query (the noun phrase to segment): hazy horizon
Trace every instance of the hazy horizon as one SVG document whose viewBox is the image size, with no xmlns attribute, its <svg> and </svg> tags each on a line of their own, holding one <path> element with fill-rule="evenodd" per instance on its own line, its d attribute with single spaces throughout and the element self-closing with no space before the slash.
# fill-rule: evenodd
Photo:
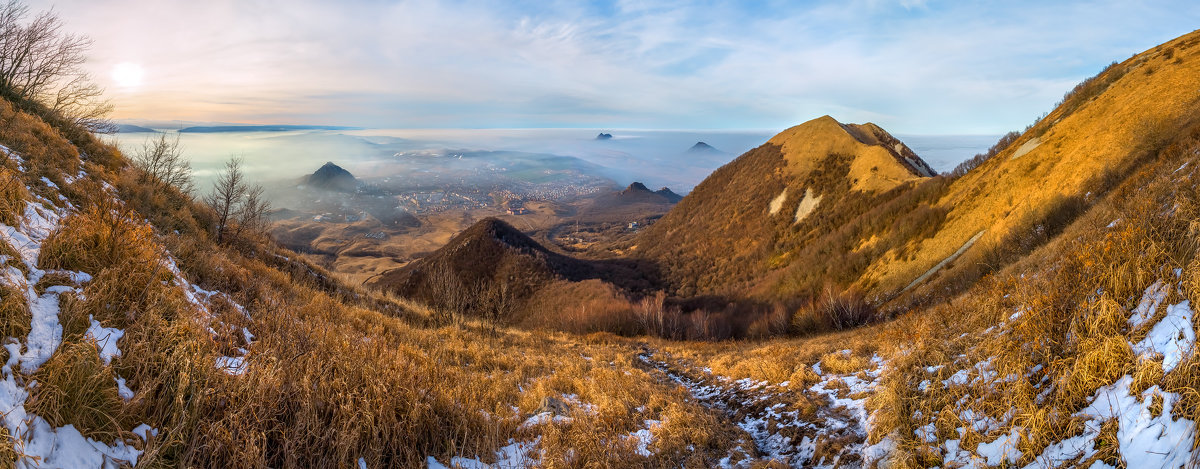
<svg viewBox="0 0 1200 469">
<path fill-rule="evenodd" d="M 253 132 L 184 133 L 159 128 L 169 135 L 179 135 L 184 154 L 191 162 L 201 192 L 205 192 L 215 174 L 231 156 L 243 157 L 246 175 L 262 182 L 286 181 L 310 174 L 328 160 L 359 176 L 397 169 L 395 155 L 406 152 L 515 152 L 573 157 L 601 167 L 600 174 L 623 186 L 638 180 L 654 188 L 667 187 L 685 194 L 715 170 L 747 151 L 764 143 L 778 131 L 569 129 L 405 129 L 309 130 Z M 937 171 L 944 172 L 994 144 L 1000 135 L 898 135 L 904 142 Z M 156 138 L 161 134 L 141 133 L 122 133 L 114 137 L 124 151 L 131 154 L 149 138 Z M 689 153 L 688 149 L 700 140 L 717 149 L 720 153 Z M 612 140 L 597 141 L 595 137 L 601 132 L 612 133 Z"/>
</svg>

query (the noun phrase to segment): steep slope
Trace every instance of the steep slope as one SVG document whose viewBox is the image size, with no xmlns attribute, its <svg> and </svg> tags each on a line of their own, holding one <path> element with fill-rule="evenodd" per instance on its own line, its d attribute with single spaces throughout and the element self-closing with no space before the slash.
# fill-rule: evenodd
<svg viewBox="0 0 1200 469">
<path fill-rule="evenodd" d="M 934 174 L 930 168 L 908 148 L 874 124 L 843 125 L 827 115 L 789 129 L 714 172 L 638 240 L 638 255 L 661 262 L 669 280 L 675 284 L 677 293 L 685 296 L 706 293 L 735 294 L 773 269 L 788 264 L 788 253 L 839 227 L 900 192 L 908 191 Z"/>
<path fill-rule="evenodd" d="M 884 256 L 873 262 L 867 277 L 879 284 L 879 291 L 900 291 L 927 272 L 926 283 L 912 286 L 921 296 L 979 274 L 979 264 L 1001 265 L 1015 258 L 1013 246 L 1035 244 L 1039 225 L 1053 232 L 1072 218 L 1190 123 L 1200 98 L 1200 32 L 1194 32 L 1113 65 L 1069 92 L 1059 106 L 1028 129 L 1009 148 L 952 183 L 936 207 L 948 211 L 946 223 L 909 253 Z M 974 240 L 973 246 L 939 272 L 931 272 L 937 265 Z"/>
<path fill-rule="evenodd" d="M 1059 233 L 1061 229 L 1189 123 L 1200 96 L 1200 33 L 1191 33 L 1112 66 L 1067 94 L 1062 103 L 995 156 L 956 180 L 939 177 L 904 145 L 873 124 L 844 125 L 826 116 L 789 129 L 714 173 L 638 241 L 640 255 L 660 262 L 680 295 L 713 293 L 783 298 L 812 295 L 826 283 L 866 291 L 876 303 L 890 302 L 895 309 L 917 302 L 941 301 L 947 292 L 959 292 L 984 275 L 1014 261 Z"/>
</svg>

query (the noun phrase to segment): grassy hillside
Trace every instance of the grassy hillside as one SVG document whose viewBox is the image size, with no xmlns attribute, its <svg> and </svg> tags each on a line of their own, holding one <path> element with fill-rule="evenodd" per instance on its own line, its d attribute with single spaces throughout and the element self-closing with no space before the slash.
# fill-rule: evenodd
<svg viewBox="0 0 1200 469">
<path fill-rule="evenodd" d="M 430 310 L 348 288 L 264 239 L 248 238 L 217 245 L 209 231 L 213 216 L 188 195 L 147 183 L 116 149 L 88 137 L 79 145 L 62 137 L 64 132 L 0 100 L 0 175 L 3 179 L 0 206 L 0 316 L 6 343 L 0 409 L 5 414 L 0 461 L 53 467 L 99 467 L 102 463 L 162 467 L 412 467 L 458 457 L 588 465 L 712 465 L 742 438 L 732 426 L 714 420 L 712 414 L 642 368 L 628 348 L 603 337 L 590 338 L 487 328 L 473 321 L 445 328 L 429 327 L 435 315 Z M 653 454 L 639 449 L 638 431 L 643 430 L 654 421 Z"/>
<path fill-rule="evenodd" d="M 946 222 L 907 257 L 898 253 L 882 257 L 871 264 L 868 282 L 878 284 L 881 291 L 897 291 L 960 248 L 966 241 L 983 232 L 974 247 L 919 289 L 918 295 L 929 295 L 948 286 L 961 289 L 956 282 L 977 277 L 980 269 L 991 270 L 1020 254 L 1009 253 L 1015 246 L 1037 244 L 1030 231 L 1059 228 L 1133 171 L 1195 120 L 1194 111 L 1200 101 L 1200 32 L 1194 32 L 1113 65 L 1068 93 L 1061 104 L 995 157 L 954 182 L 934 206 L 948 212 Z"/>
<path fill-rule="evenodd" d="M 874 125 L 842 125 L 825 117 L 790 130 L 719 170 L 645 235 L 641 249 L 681 295 L 741 293 L 766 298 L 823 291 L 828 309 L 856 312 L 851 286 L 881 294 L 904 291 L 891 305 L 918 305 L 867 327 L 800 338 L 714 342 L 549 332 L 550 327 L 591 333 L 592 328 L 679 338 L 726 338 L 734 327 L 765 334 L 816 321 L 816 307 L 780 304 L 751 323 L 734 323 L 737 307 L 681 313 L 662 293 L 633 301 L 624 295 L 644 279 L 623 263 L 588 263 L 554 254 L 500 221 L 485 220 L 406 273 L 414 297 L 439 286 L 428 274 L 437 271 L 460 285 L 438 309 L 347 285 L 252 231 L 216 239 L 212 209 L 141 171 L 113 147 L 28 100 L 0 99 L 0 435 L 0 465 L 19 467 L 799 467 L 1190 467 L 1200 461 L 1200 357 L 1195 346 L 1200 290 L 1200 109 L 1196 104 L 1198 32 L 1114 66 L 1070 93 L 1061 106 L 980 166 L 957 179 L 931 177 L 912 153 Z M 522 330 L 462 313 L 509 294 L 543 314 L 526 317 Z"/>
<path fill-rule="evenodd" d="M 941 221 L 942 213 L 929 209 L 927 198 L 942 186 L 927 165 L 905 146 L 875 125 L 843 125 L 826 115 L 787 130 L 714 172 L 665 216 L 638 238 L 637 255 L 659 263 L 677 295 L 686 296 L 710 294 L 738 297 L 752 294 L 778 299 L 812 296 L 830 282 L 843 286 L 853 283 L 879 254 L 921 235 Z M 796 266 L 785 280 L 763 278 L 789 266 Z M 870 239 L 873 245 L 863 246 Z"/>
</svg>

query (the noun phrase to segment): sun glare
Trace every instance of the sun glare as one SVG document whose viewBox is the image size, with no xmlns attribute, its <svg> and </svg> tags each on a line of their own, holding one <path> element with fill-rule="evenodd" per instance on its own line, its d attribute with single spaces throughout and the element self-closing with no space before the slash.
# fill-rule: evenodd
<svg viewBox="0 0 1200 469">
<path fill-rule="evenodd" d="M 122 88 L 136 88 L 141 86 L 143 82 L 145 74 L 141 65 L 136 63 L 128 62 L 124 62 L 116 65 L 112 68 L 111 76 L 116 85 Z"/>
</svg>

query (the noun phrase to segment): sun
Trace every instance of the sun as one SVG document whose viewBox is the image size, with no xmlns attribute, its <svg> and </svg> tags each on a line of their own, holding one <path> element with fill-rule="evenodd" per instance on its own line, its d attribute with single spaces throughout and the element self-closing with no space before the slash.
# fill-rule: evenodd
<svg viewBox="0 0 1200 469">
<path fill-rule="evenodd" d="M 140 64 L 131 62 L 122 62 L 114 66 L 111 73 L 111 77 L 117 86 L 130 89 L 140 87 L 144 80 L 145 73 L 143 68 Z"/>
</svg>

